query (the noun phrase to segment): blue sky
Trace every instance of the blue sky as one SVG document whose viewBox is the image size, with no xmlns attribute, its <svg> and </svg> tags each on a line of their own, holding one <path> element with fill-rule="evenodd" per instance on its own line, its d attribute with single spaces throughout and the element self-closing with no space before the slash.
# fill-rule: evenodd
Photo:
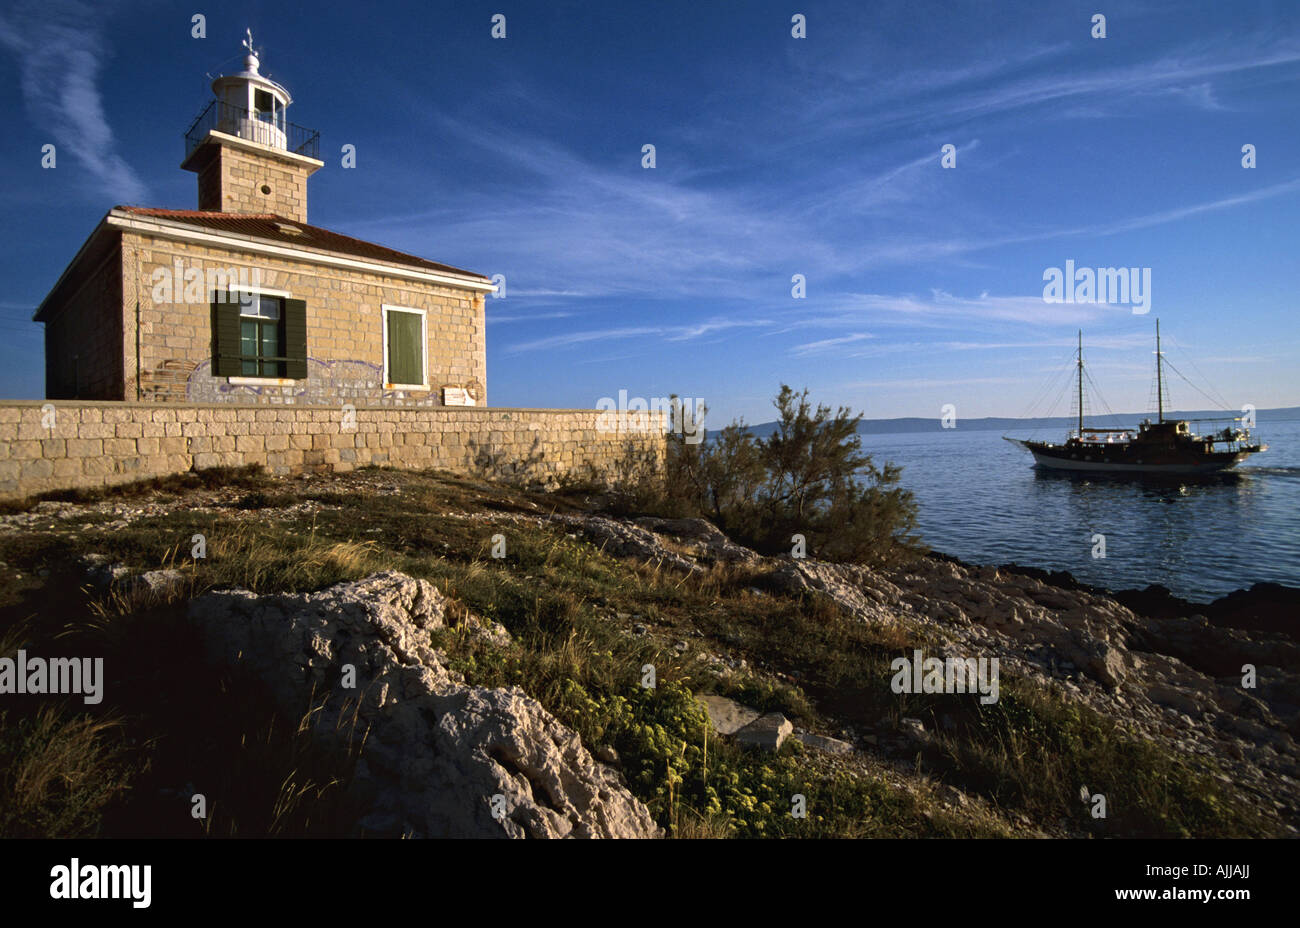
<svg viewBox="0 0 1300 928">
<path fill-rule="evenodd" d="M 320 130 L 325 167 L 310 181 L 310 222 L 507 280 L 506 299 L 488 299 L 488 390 L 492 405 L 593 407 L 604 396 L 693 395 L 710 404 L 710 422 L 771 419 L 770 400 L 781 381 L 875 417 L 936 416 L 950 402 L 961 417 L 1025 414 L 1070 356 L 1078 326 L 1104 400 L 1115 411 L 1148 408 L 1153 319 L 1160 316 L 1171 362 L 1234 405 L 1300 405 L 1300 4 L 1293 2 L 762 3 L 465 3 L 73 2 L 20 0 L 0 8 L 0 107 L 7 131 L 0 147 L 0 257 L 8 285 L 0 299 L 0 397 L 39 397 L 43 389 L 40 328 L 29 317 L 100 217 L 115 203 L 194 208 L 195 176 L 179 170 L 185 129 L 210 97 L 207 74 L 236 70 L 244 26 L 252 27 L 266 72 L 293 92 L 290 120 Z M 1078 266 L 1151 268 L 1151 313 L 1136 316 L 1127 305 L 1044 302 L 1043 272 L 1070 259 Z M 1206 400 L 1175 379 L 1174 405 L 1204 408 Z M 58 144 L 58 168 L 40 168 L 41 145 Z M 207 39 L 190 38 L 192 13 L 206 13 Z M 492 14 L 506 14 L 507 38 L 490 38 Z M 791 37 L 792 14 L 807 16 L 807 39 Z M 1096 11 L 1107 15 L 1105 40 L 1090 37 Z M 342 145 L 356 145 L 357 168 L 341 167 Z M 1243 169 L 1241 147 L 1256 145 L 1257 168 Z M 806 299 L 792 299 L 792 275 L 806 277 Z M 656 168 L 641 167 L 644 144 L 656 145 Z M 956 146 L 956 168 L 940 166 L 945 144 Z"/>
</svg>

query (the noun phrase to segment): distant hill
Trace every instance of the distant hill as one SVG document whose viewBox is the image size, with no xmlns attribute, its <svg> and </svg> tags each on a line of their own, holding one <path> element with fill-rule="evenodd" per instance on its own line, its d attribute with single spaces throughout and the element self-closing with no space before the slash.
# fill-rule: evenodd
<svg viewBox="0 0 1300 928">
<path fill-rule="evenodd" d="M 1064 431 L 1074 427 L 1077 419 L 1071 415 L 1041 418 L 992 417 L 957 419 L 957 428 L 963 430 L 1018 431 L 1048 428 Z M 859 434 L 894 434 L 933 431 L 941 429 L 940 417 L 936 416 L 931 418 L 909 417 L 889 419 L 864 419 L 859 426 Z M 1154 413 L 1118 413 L 1113 416 L 1096 415 L 1088 417 L 1088 423 L 1098 427 L 1132 427 L 1146 417 L 1154 418 Z M 1256 410 L 1257 425 L 1266 427 L 1269 421 L 1300 419 L 1300 406 Z M 1165 418 L 1197 419 L 1202 418 L 1221 418 L 1230 414 L 1223 411 L 1211 410 L 1169 412 Z M 775 430 L 775 421 L 750 426 L 749 431 L 758 437 L 765 437 Z"/>
</svg>

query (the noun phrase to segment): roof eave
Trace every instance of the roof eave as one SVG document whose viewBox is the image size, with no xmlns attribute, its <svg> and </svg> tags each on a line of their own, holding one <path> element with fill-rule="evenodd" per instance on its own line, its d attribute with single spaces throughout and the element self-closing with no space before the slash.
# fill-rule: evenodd
<svg viewBox="0 0 1300 928">
<path fill-rule="evenodd" d="M 417 279 L 482 292 L 495 292 L 498 288 L 486 276 L 469 273 L 461 274 L 376 259 L 348 257 L 345 253 L 323 249 L 316 251 L 250 235 L 198 226 L 161 217 L 142 215 L 115 208 L 105 218 L 104 222 L 111 227 L 158 234 L 175 239 L 202 240 L 213 239 L 242 246 L 244 250 L 259 251 L 273 256 L 305 258 L 313 263 L 333 264 L 338 266 Z"/>
</svg>

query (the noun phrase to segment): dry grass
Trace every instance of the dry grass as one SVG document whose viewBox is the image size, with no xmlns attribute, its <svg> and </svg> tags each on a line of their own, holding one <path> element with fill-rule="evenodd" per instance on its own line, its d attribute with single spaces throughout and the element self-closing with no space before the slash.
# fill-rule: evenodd
<svg viewBox="0 0 1300 928">
<path fill-rule="evenodd" d="M 214 587 L 242 587 L 261 593 L 316 589 L 330 582 L 358 578 L 386 566 L 381 547 L 375 541 L 338 541 L 320 537 L 313 531 L 299 544 L 286 543 L 284 534 L 267 532 L 254 525 L 243 525 L 211 535 L 205 559 L 179 558 L 179 545 L 167 550 L 157 569 L 175 569 L 184 575 L 185 580 L 157 591 L 138 583 L 117 584 L 105 593 L 91 594 L 89 606 L 94 618 L 88 623 L 76 623 L 79 629 L 98 626 L 107 633 L 117 618 L 184 602 Z"/>
<path fill-rule="evenodd" d="M 286 546 L 284 535 L 259 532 L 256 526 L 242 526 L 236 531 L 217 535 L 209 540 L 208 559 L 215 584 L 238 586 L 261 592 L 309 589 L 339 579 L 358 577 L 383 566 L 381 547 L 373 541 L 334 541 L 317 536 L 315 526 L 300 546 Z"/>
<path fill-rule="evenodd" d="M 0 769 L 0 834 L 12 837 L 75 837 L 96 835 L 104 809 L 127 789 L 128 781 L 120 720 L 67 713 L 62 708 L 46 705 L 26 719 L 11 712 L 0 712 L 0 748 L 7 761 Z"/>
<path fill-rule="evenodd" d="M 97 831 L 103 809 L 126 790 L 127 778 L 123 762 L 122 724 L 115 718 L 67 712 L 62 706 L 46 704 L 30 713 L 31 697 L 21 698 L 16 710 L 0 712 L 0 792 L 0 836 L 91 836 Z M 18 621 L 0 636 L 0 656 L 13 660 L 18 650 L 30 646 L 31 623 Z"/>
<path fill-rule="evenodd" d="M 701 814 L 679 806 L 674 811 L 674 819 L 670 833 L 670 837 L 678 839 L 695 840 L 722 839 L 733 837 L 734 827 L 726 816 L 711 814 Z"/>
</svg>

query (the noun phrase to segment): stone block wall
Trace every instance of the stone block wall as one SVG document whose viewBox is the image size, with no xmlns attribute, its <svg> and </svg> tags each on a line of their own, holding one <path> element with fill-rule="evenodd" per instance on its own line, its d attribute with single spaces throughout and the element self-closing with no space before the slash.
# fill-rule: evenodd
<svg viewBox="0 0 1300 928">
<path fill-rule="evenodd" d="M 207 145 L 214 149 L 200 170 L 198 179 L 199 209 L 237 213 L 274 214 L 303 223 L 307 223 L 307 181 L 315 166 L 271 154 L 262 154 L 249 149 L 216 144 L 210 140 Z"/>
<path fill-rule="evenodd" d="M 610 431 L 599 429 L 600 411 L 467 407 L 424 409 L 322 406 L 260 407 L 104 402 L 0 401 L 0 499 L 13 500 L 57 490 L 100 487 L 214 467 L 260 465 L 276 475 L 312 471 L 346 471 L 368 464 L 497 476 L 526 475 L 546 479 L 610 465 L 624 455 L 629 444 L 662 456 L 665 447 L 662 418 L 657 428 Z"/>
</svg>

